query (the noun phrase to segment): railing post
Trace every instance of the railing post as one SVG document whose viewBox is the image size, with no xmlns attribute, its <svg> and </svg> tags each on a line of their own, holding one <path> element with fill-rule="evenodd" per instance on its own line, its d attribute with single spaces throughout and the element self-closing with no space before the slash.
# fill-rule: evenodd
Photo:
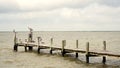
<svg viewBox="0 0 120 68">
<path fill-rule="evenodd" d="M 103 49 L 105 52 L 106 50 L 106 41 L 103 41 L 103 46 L 104 44 Z M 103 58 L 102 63 L 105 64 L 106 62 L 106 56 L 103 56 Z"/>
<path fill-rule="evenodd" d="M 78 40 L 76 40 L 76 47 L 78 50 Z M 76 59 L 78 56 L 78 52 L 76 52 Z"/>
<path fill-rule="evenodd" d="M 89 42 L 87 42 L 86 45 L 86 63 L 89 63 Z"/>
</svg>

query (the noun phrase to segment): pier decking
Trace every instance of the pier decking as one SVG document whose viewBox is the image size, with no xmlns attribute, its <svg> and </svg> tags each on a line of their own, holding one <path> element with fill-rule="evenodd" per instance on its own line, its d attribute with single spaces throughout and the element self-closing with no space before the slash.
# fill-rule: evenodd
<svg viewBox="0 0 120 68">
<path fill-rule="evenodd" d="M 78 47 L 78 40 L 76 40 L 76 48 L 74 49 L 65 48 L 66 44 L 66 40 L 63 40 L 62 42 L 62 46 L 60 47 L 55 47 L 51 46 L 53 45 L 53 37 L 51 40 L 51 45 L 47 45 L 38 43 L 26 42 L 20 43 L 16 43 L 14 46 L 14 51 L 18 51 L 18 47 L 20 46 L 21 47 L 25 47 L 25 51 L 27 52 L 28 51 L 32 51 L 33 49 L 33 47 L 37 47 L 38 51 L 37 49 L 37 53 L 40 53 L 40 49 L 49 49 L 50 50 L 50 54 L 54 53 L 53 52 L 53 51 L 58 50 L 60 50 L 63 57 L 66 53 L 75 53 L 77 59 L 79 53 L 84 53 L 86 56 L 86 62 L 89 63 L 89 57 L 95 56 L 93 57 L 98 56 L 102 56 L 103 57 L 103 61 L 104 65 L 106 61 L 106 56 L 120 57 L 120 54 L 115 54 L 111 52 L 107 51 L 106 50 L 106 43 L 104 40 L 103 44 L 104 42 L 104 50 L 102 51 L 97 52 L 99 51 L 89 51 L 89 42 L 86 43 L 86 50 L 80 50 Z"/>
<path fill-rule="evenodd" d="M 43 45 L 45 44 L 40 45 L 33 43 L 16 43 L 17 46 L 21 46 L 26 47 L 24 46 L 29 47 L 40 47 L 42 50 L 42 48 L 45 49 L 49 48 L 48 49 L 52 48 L 53 52 L 55 50 L 62 50 L 62 46 L 61 48 L 59 47 L 52 47 L 48 45 Z M 115 54 L 111 52 L 107 51 L 101 51 L 97 52 L 93 51 L 89 51 L 89 53 L 100 55 L 112 56 L 116 57 L 120 57 L 120 55 L 119 54 Z M 64 50 L 71 52 L 85 53 L 87 52 L 85 50 L 81 50 L 76 48 L 77 49 L 68 49 L 68 48 Z"/>
</svg>

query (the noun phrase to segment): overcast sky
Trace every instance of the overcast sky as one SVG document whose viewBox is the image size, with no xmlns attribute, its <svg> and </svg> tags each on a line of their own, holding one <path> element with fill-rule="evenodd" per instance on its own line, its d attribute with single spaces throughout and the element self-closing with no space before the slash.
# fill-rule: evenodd
<svg viewBox="0 0 120 68">
<path fill-rule="evenodd" d="M 107 31 L 105 30 L 112 31 L 120 31 L 120 0 L 0 0 L 0 31 L 10 31 L 14 29 L 18 30 L 19 31 L 26 31 L 28 26 L 32 28 L 37 31 L 75 31 Z"/>
</svg>

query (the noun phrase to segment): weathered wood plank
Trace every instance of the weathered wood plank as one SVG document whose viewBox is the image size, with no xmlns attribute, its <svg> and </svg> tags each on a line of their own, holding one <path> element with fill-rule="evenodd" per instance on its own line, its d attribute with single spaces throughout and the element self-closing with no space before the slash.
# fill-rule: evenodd
<svg viewBox="0 0 120 68">
<path fill-rule="evenodd" d="M 101 51 L 97 52 L 93 51 L 89 51 L 89 53 L 94 54 L 101 55 L 112 56 L 116 57 L 120 57 L 120 54 L 115 54 L 111 52 L 105 51 Z M 27 46 L 39 47 L 38 46 L 38 44 L 33 43 L 17 43 L 19 47 L 20 46 L 25 46 L 27 44 Z M 86 53 L 86 51 L 85 50 L 75 49 L 70 49 L 66 48 L 65 51 L 73 52 L 82 53 Z M 40 48 L 47 49 L 47 48 L 51 48 L 51 46 L 44 45 L 40 45 Z M 62 50 L 62 48 L 58 47 L 52 47 L 52 50 Z"/>
</svg>

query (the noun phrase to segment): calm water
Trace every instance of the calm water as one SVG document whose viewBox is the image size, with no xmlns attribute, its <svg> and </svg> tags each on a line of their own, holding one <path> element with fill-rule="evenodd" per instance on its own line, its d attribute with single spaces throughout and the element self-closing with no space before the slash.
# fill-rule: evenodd
<svg viewBox="0 0 120 68">
<path fill-rule="evenodd" d="M 75 57 L 74 53 L 68 54 L 64 57 L 61 56 L 60 51 L 55 51 L 53 55 L 50 55 L 49 53 L 49 49 L 47 50 L 41 50 L 41 54 L 37 54 L 36 52 L 37 50 L 35 47 L 33 52 L 24 52 L 24 48 L 20 46 L 18 52 L 14 52 L 13 49 L 13 42 L 14 34 L 11 32 L 0 32 L 0 68 L 120 68 L 120 58 L 118 57 L 107 57 L 107 60 L 106 65 L 103 65 L 102 62 L 102 56 L 98 57 L 91 57 L 90 60 L 90 64 L 86 64 L 85 62 L 85 58 L 84 54 L 79 54 L 79 58 L 77 59 L 73 58 Z M 41 36 L 44 42 L 48 45 L 50 44 L 50 38 L 54 38 L 54 46 L 61 47 L 61 41 L 63 40 L 67 40 L 67 44 L 66 48 L 75 48 L 75 41 L 78 40 L 79 40 L 79 49 L 81 49 L 85 50 L 85 46 L 88 41 L 90 42 L 90 50 L 95 50 L 97 51 L 102 50 L 103 46 L 102 42 L 105 40 L 106 42 L 107 40 L 107 51 L 110 51 L 117 54 L 120 54 L 120 32 L 34 32 L 34 40 L 38 41 L 37 40 L 37 37 L 40 36 Z M 24 41 L 24 39 L 28 38 L 28 32 L 18 32 L 17 35 L 17 37 L 23 41 Z"/>
</svg>

